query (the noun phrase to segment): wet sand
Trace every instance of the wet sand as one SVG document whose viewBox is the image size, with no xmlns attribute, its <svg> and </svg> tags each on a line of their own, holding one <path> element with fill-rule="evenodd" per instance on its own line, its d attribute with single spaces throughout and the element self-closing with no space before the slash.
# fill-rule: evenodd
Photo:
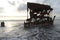
<svg viewBox="0 0 60 40">
<path fill-rule="evenodd" d="M 30 28 L 26 29 L 25 30 L 24 25 L 23 22 L 25 21 L 5 21 L 5 25 L 7 26 L 3 27 L 0 27 L 0 40 L 60 40 L 60 19 L 56 19 L 53 26 L 47 27 L 38 27 L 38 26 L 34 28 Z"/>
</svg>

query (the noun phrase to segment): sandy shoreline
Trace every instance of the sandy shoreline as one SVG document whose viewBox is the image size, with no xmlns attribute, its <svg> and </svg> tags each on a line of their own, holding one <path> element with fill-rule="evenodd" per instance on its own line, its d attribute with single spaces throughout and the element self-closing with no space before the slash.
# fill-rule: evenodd
<svg viewBox="0 0 60 40">
<path fill-rule="evenodd" d="M 53 26 L 50 28 L 51 27 L 47 28 L 43 27 L 39 28 L 39 27 L 27 29 L 24 29 L 23 21 L 5 21 L 6 25 L 6 27 L 0 27 L 0 39 L 3 40 L 39 40 L 37 39 L 42 40 L 46 40 L 50 39 L 51 40 L 56 40 L 54 39 L 60 40 L 60 20 L 58 19 L 57 18 L 54 22 L 54 26 Z"/>
</svg>

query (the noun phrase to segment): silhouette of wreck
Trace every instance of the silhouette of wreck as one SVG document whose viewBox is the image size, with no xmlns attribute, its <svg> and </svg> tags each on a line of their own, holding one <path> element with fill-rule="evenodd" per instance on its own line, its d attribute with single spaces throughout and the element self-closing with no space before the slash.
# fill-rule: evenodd
<svg viewBox="0 0 60 40">
<path fill-rule="evenodd" d="M 34 26 L 40 25 L 44 26 L 42 25 L 46 26 L 53 25 L 55 17 L 56 16 L 52 17 L 54 18 L 50 17 L 50 12 L 54 9 L 52 8 L 48 5 L 41 4 L 35 3 L 33 3 L 27 2 L 27 18 L 24 22 L 24 27 L 27 28 Z M 28 18 L 28 11 L 30 15 L 30 18 Z"/>
</svg>

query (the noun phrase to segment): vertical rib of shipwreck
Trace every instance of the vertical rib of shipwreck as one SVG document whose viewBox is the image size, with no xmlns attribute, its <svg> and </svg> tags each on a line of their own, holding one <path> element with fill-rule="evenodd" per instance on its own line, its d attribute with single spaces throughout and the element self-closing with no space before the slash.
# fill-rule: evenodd
<svg viewBox="0 0 60 40">
<path fill-rule="evenodd" d="M 53 18 L 49 16 L 51 11 L 54 9 L 52 8 L 48 5 L 41 4 L 35 3 L 33 3 L 27 2 L 27 20 L 25 21 L 29 21 L 25 23 L 24 21 L 24 26 L 25 24 L 29 26 L 29 25 L 34 24 L 34 25 L 41 24 L 45 24 L 43 25 L 47 24 L 45 25 L 53 24 L 53 22 L 55 18 L 55 15 L 53 19 L 51 19 Z M 29 10 L 30 18 L 28 18 L 28 17 L 28 12 Z M 31 21 L 34 20 L 33 22 Z"/>
</svg>

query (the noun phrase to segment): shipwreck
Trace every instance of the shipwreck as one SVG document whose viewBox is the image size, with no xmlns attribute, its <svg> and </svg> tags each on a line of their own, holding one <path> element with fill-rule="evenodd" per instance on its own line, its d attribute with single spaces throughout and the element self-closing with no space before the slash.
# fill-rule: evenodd
<svg viewBox="0 0 60 40">
<path fill-rule="evenodd" d="M 50 17 L 50 12 L 53 11 L 53 7 L 52 9 L 51 6 L 43 4 L 33 3 L 27 2 L 27 18 L 24 22 L 24 27 L 27 28 L 34 26 L 40 25 L 45 26 L 53 25 L 55 19 L 55 15 L 54 17 Z M 28 11 L 30 15 L 30 18 L 28 18 Z"/>
</svg>

